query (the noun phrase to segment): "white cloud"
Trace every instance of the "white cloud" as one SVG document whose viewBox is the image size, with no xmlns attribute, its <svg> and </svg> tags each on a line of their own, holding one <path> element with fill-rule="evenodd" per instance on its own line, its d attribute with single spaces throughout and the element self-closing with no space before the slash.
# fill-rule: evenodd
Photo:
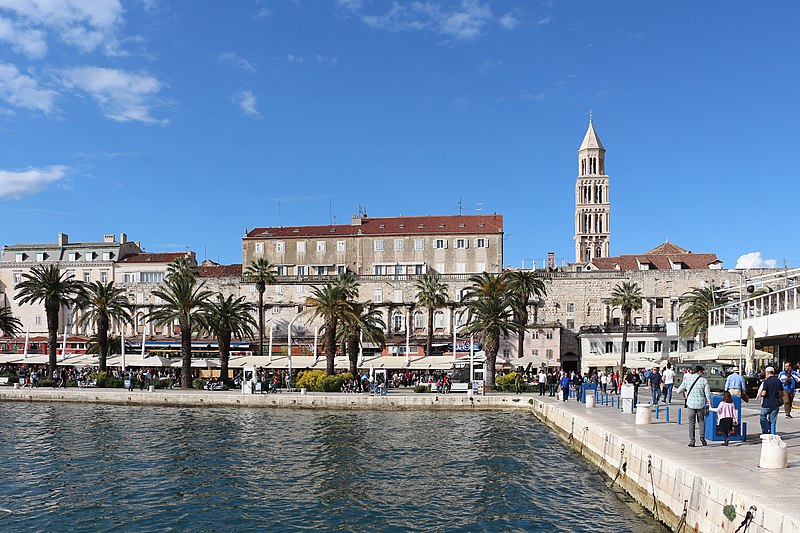
<svg viewBox="0 0 800 533">
<path fill-rule="evenodd" d="M 497 22 L 503 27 L 510 30 L 515 28 L 519 22 L 510 12 L 500 18 Z"/>
<path fill-rule="evenodd" d="M 234 52 L 226 52 L 219 55 L 220 62 L 232 65 L 248 73 L 252 73 L 256 72 L 255 67 L 246 59 L 240 56 Z"/>
<path fill-rule="evenodd" d="M 151 114 L 151 108 L 156 102 L 157 95 L 162 88 L 162 84 L 159 80 L 147 73 L 136 73 L 115 69 L 90 66 L 72 68 L 64 71 L 63 82 L 68 88 L 81 90 L 89 94 L 96 100 L 105 116 L 119 122 L 137 121 L 150 124 L 155 123 L 166 123 L 167 121 L 154 118 Z"/>
<path fill-rule="evenodd" d="M 286 61 L 290 63 L 303 63 L 303 58 L 304 57 L 291 54 L 287 54 Z"/>
<path fill-rule="evenodd" d="M 244 114 L 253 117 L 261 117 L 261 113 L 257 109 L 257 98 L 250 90 L 242 90 L 235 94 L 231 97 L 232 101 L 239 107 Z"/>
<path fill-rule="evenodd" d="M 538 92 L 524 91 L 517 94 L 500 97 L 496 100 L 501 102 L 506 101 L 520 100 L 527 101 L 531 101 L 540 102 L 545 99 L 545 94 L 540 91 Z"/>
<path fill-rule="evenodd" d="M 735 268 L 738 269 L 767 268 L 777 268 L 777 261 L 774 259 L 762 259 L 761 252 L 755 251 L 757 252 L 751 252 L 743 255 L 738 258 Z"/>
<path fill-rule="evenodd" d="M 253 14 L 253 18 L 257 20 L 265 19 L 271 17 L 272 15 L 272 11 L 265 7 L 264 7 L 257 9 Z"/>
<path fill-rule="evenodd" d="M 16 66 L 11 64 L 0 64 L 0 97 L 11 105 L 41 111 L 48 114 L 54 111 L 55 106 L 54 101 L 57 94 L 54 90 L 40 88 L 37 81 L 33 78 L 20 72 Z"/>
<path fill-rule="evenodd" d="M 314 57 L 317 63 L 329 66 L 335 66 L 338 62 L 338 57 L 331 57 L 318 54 Z"/>
<path fill-rule="evenodd" d="M 476 68 L 480 74 L 486 74 L 492 70 L 499 68 L 503 62 L 502 60 L 490 59 L 486 59 Z"/>
<path fill-rule="evenodd" d="M 104 49 L 106 53 L 114 53 L 117 45 L 116 31 L 122 23 L 123 8 L 119 0 L 0 0 L 0 12 L 11 13 L 16 17 L 12 22 L 15 26 L 15 33 L 28 33 L 28 38 L 36 37 L 32 32 L 40 32 L 41 43 L 37 44 L 29 40 L 28 45 L 34 47 L 27 50 L 23 47 L 21 51 L 29 53 L 44 45 L 44 34 L 53 33 L 64 42 L 84 51 L 92 51 L 98 49 Z"/>
<path fill-rule="evenodd" d="M 547 15 L 536 22 L 537 25 L 541 26 L 545 25 L 549 25 L 554 19 L 554 17 L 550 15 Z"/>
<path fill-rule="evenodd" d="M 44 35 L 41 31 L 37 30 L 20 28 L 16 27 L 12 21 L 6 18 L 0 17 L 0 40 L 9 43 L 14 51 L 25 55 L 31 58 L 39 58 L 45 56 L 47 52 L 47 46 Z"/>
<path fill-rule="evenodd" d="M 338 6 L 355 14 L 368 26 L 392 32 L 409 31 L 426 31 L 438 33 L 460 41 L 474 40 L 481 35 L 489 23 L 496 22 L 509 29 L 516 24 L 516 19 L 509 14 L 498 19 L 494 16 L 488 3 L 482 3 L 478 0 L 463 0 L 455 7 L 450 9 L 428 2 L 417 1 L 407 4 L 394 2 L 388 11 L 380 15 L 369 15 L 362 12 L 363 2 L 355 0 L 337 0 Z"/>
<path fill-rule="evenodd" d="M 59 180 L 64 177 L 67 171 L 67 167 L 58 165 L 41 168 L 30 168 L 18 171 L 0 170 L 0 198 L 8 198 L 17 199 L 23 196 L 39 192 L 49 185 Z"/>
</svg>

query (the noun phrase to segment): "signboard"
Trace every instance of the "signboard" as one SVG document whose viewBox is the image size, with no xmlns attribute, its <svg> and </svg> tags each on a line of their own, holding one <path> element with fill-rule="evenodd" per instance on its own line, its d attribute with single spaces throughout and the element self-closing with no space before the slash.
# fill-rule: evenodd
<svg viewBox="0 0 800 533">
<path fill-rule="evenodd" d="M 477 380 L 472 382 L 473 388 L 473 394 L 478 395 L 484 395 L 484 381 L 482 380 Z"/>
<path fill-rule="evenodd" d="M 739 327 L 740 324 L 739 319 L 739 307 L 728 307 L 724 309 L 724 327 Z"/>
</svg>

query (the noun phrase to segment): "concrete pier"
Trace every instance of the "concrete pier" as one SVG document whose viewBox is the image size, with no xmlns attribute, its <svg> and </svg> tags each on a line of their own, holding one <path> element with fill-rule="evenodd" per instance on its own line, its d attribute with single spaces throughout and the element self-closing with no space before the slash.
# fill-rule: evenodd
<svg viewBox="0 0 800 533">
<path fill-rule="evenodd" d="M 662 406 L 650 425 L 635 425 L 635 416 L 603 402 L 590 409 L 572 399 L 565 403 L 553 398 L 530 395 L 495 394 L 486 396 L 419 394 L 408 392 L 392 392 L 384 397 L 359 394 L 282 393 L 259 395 L 243 395 L 237 392 L 217 392 L 170 390 L 153 392 L 100 389 L 14 389 L 0 388 L 0 401 L 32 401 L 98 403 L 195 407 L 297 408 L 316 409 L 455 410 L 520 410 L 532 412 L 575 450 L 607 473 L 615 486 L 623 489 L 669 527 L 676 529 L 685 524 L 682 531 L 734 532 L 751 510 L 753 517 L 745 531 L 777 533 L 800 532 L 800 512 L 796 503 L 800 482 L 800 420 L 779 417 L 778 430 L 789 446 L 789 468 L 777 470 L 763 470 L 758 467 L 760 452 L 758 410 L 754 401 L 743 409 L 743 420 L 748 426 L 748 443 L 732 442 L 727 448 L 714 441 L 703 447 L 689 448 L 687 423 L 677 425 L 679 402 L 672 403 L 669 422 Z"/>
</svg>

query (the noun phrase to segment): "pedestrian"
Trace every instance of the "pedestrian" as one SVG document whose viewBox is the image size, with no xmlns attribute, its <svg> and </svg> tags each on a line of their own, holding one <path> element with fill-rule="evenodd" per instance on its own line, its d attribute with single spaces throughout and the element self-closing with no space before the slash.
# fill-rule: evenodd
<svg viewBox="0 0 800 533">
<path fill-rule="evenodd" d="M 777 419 L 782 400 L 782 393 L 783 387 L 780 381 L 775 375 L 774 367 L 770 366 L 765 369 L 766 378 L 759 388 L 757 396 L 762 399 L 760 414 L 760 422 L 762 434 L 776 434 L 776 427 Z"/>
<path fill-rule="evenodd" d="M 710 387 L 708 382 L 704 375 L 705 371 L 704 367 L 697 365 L 693 374 L 687 374 L 676 392 L 686 394 L 685 405 L 688 415 L 689 442 L 688 447 L 695 447 L 695 422 L 697 422 L 701 431 L 700 441 L 703 447 L 707 445 L 703 432 L 705 419 L 706 409 L 711 403 Z"/>
<path fill-rule="evenodd" d="M 560 381 L 560 387 L 562 391 L 562 398 L 565 403 L 568 398 L 571 380 L 567 373 L 563 371 Z"/>
<path fill-rule="evenodd" d="M 671 363 L 667 363 L 666 367 L 662 375 L 662 379 L 664 384 L 663 397 L 665 403 L 671 404 L 672 393 L 674 385 L 675 372 L 672 368 Z"/>
<path fill-rule="evenodd" d="M 607 394 L 608 377 L 607 372 L 603 372 L 600 377 L 600 384 L 601 390 L 603 394 Z"/>
<path fill-rule="evenodd" d="M 618 376 L 615 370 L 611 376 L 610 380 L 612 389 L 611 393 L 615 395 L 618 394 L 618 389 L 619 387 Z"/>
<path fill-rule="evenodd" d="M 519 395 L 522 391 L 523 383 L 522 371 L 517 371 L 515 377 L 514 381 L 515 389 L 515 393 Z"/>
<path fill-rule="evenodd" d="M 538 378 L 539 392 L 540 397 L 545 395 L 545 389 L 547 382 L 547 376 L 545 373 L 544 369 L 540 369 L 537 378 Z"/>
<path fill-rule="evenodd" d="M 786 418 L 792 418 L 791 414 L 795 392 L 798 381 L 800 381 L 800 375 L 792 368 L 792 364 L 790 362 L 786 362 L 783 370 L 778 377 L 782 385 L 783 389 L 781 394 Z"/>
<path fill-rule="evenodd" d="M 629 371 L 625 379 L 626 383 L 634 385 L 633 404 L 634 407 L 638 404 L 638 389 L 642 382 L 641 378 L 639 373 L 634 370 Z"/>
<path fill-rule="evenodd" d="M 727 376 L 724 389 L 734 396 L 741 396 L 745 391 L 745 381 L 739 373 L 739 367 L 734 367 L 731 369 L 732 373 Z"/>
<path fill-rule="evenodd" d="M 575 391 L 575 395 L 576 401 L 581 402 L 582 391 L 583 379 L 579 373 L 575 372 L 573 376 L 573 384 Z"/>
<path fill-rule="evenodd" d="M 555 397 L 556 395 L 557 383 L 558 379 L 555 371 L 550 371 L 547 376 L 547 382 L 549 390 L 549 397 Z"/>
<path fill-rule="evenodd" d="M 732 396 L 729 391 L 724 391 L 722 395 L 722 399 L 719 405 L 715 408 L 711 407 L 710 410 L 717 412 L 717 435 L 724 435 L 724 442 L 723 446 L 728 446 L 730 436 L 734 435 L 734 427 L 738 425 L 738 414 L 733 402 Z"/>
<path fill-rule="evenodd" d="M 661 387 L 662 377 L 657 366 L 656 366 L 650 374 L 649 378 L 651 390 L 652 400 L 652 404 L 654 405 L 658 403 L 660 398 L 661 392 Z"/>
</svg>

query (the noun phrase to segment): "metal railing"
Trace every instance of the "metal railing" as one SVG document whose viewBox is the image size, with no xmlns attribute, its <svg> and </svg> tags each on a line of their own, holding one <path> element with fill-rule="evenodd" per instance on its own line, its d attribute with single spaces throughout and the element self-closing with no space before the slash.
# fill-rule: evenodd
<svg viewBox="0 0 800 533">
<path fill-rule="evenodd" d="M 757 318 L 800 309 L 800 292 L 797 286 L 792 286 L 757 296 L 750 297 L 741 301 L 734 301 L 723 306 L 712 309 L 709 313 L 709 326 L 725 326 L 727 316 L 730 321 L 736 319 L 736 314 L 730 310 L 737 310 L 741 305 L 741 320 Z"/>
<path fill-rule="evenodd" d="M 590 325 L 588 326 L 582 326 L 579 331 L 579 334 L 598 333 L 622 333 L 624 328 L 621 326 L 608 326 Z M 666 326 L 661 324 L 647 325 L 633 325 L 633 324 L 628 327 L 628 333 L 660 333 L 666 331 Z"/>
</svg>

